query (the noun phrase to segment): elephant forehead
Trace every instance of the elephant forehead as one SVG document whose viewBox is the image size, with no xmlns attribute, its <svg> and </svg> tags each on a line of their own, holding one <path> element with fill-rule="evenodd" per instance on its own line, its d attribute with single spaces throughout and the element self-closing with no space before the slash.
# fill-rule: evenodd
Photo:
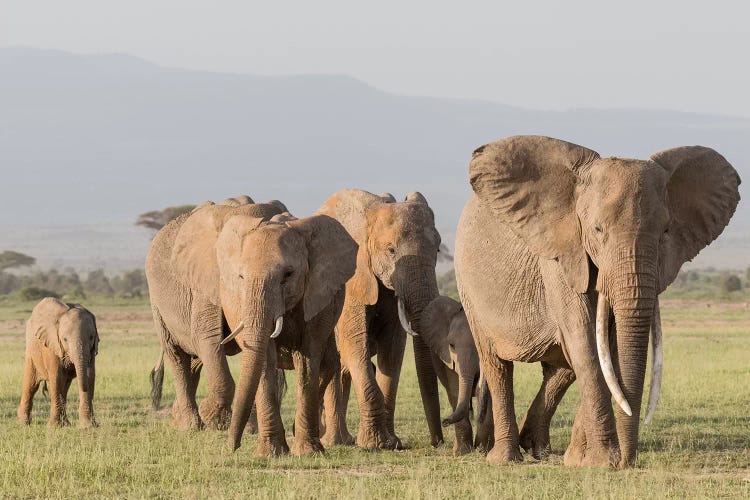
<svg viewBox="0 0 750 500">
<path fill-rule="evenodd" d="M 387 235 L 394 239 L 402 237 L 426 236 L 434 240 L 432 232 L 434 225 L 433 215 L 429 207 L 412 203 L 390 203 L 384 204 L 373 210 L 368 215 L 373 233 L 377 235 Z"/>
<path fill-rule="evenodd" d="M 249 253 L 260 257 L 264 256 L 273 258 L 281 256 L 285 256 L 298 255 L 304 253 L 306 249 L 304 238 L 297 232 L 282 224 L 266 224 L 251 232 L 246 235 L 243 241 L 243 253 Z"/>
</svg>

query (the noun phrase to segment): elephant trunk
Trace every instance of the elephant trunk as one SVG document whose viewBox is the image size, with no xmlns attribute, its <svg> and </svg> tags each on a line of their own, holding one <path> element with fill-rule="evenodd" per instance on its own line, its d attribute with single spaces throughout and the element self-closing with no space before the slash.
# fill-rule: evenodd
<svg viewBox="0 0 750 500">
<path fill-rule="evenodd" d="M 473 374 L 464 373 L 464 370 L 459 370 L 459 384 L 458 401 L 454 412 L 448 417 L 442 421 L 443 428 L 468 418 L 469 410 L 471 405 L 471 401 L 474 385 L 474 378 Z"/>
<path fill-rule="evenodd" d="M 238 336 L 237 340 L 242 350 L 239 379 L 233 403 L 233 408 L 229 431 L 229 445 L 232 451 L 240 447 L 243 432 L 250 416 L 258 387 L 266 365 L 268 345 L 272 334 L 279 328 L 279 318 L 284 314 L 280 307 L 272 307 L 279 302 L 267 299 L 271 294 L 267 293 L 265 284 L 261 283 L 252 287 L 248 295 L 248 299 L 243 301 L 246 304 L 263 304 L 263 307 L 248 306 L 241 316 L 242 320 L 235 328 L 232 338 Z"/>
<path fill-rule="evenodd" d="M 641 249 L 637 252 L 627 252 L 618 259 L 618 268 L 624 271 L 615 273 L 611 282 L 603 287 L 605 294 L 611 298 L 616 328 L 616 358 L 614 366 L 619 380 L 623 398 L 629 403 L 630 415 L 621 404 L 617 416 L 617 433 L 621 451 L 621 467 L 634 465 L 637 453 L 639 422 L 649 342 L 649 334 L 656 304 L 657 294 L 656 268 L 652 252 Z"/>
<path fill-rule="evenodd" d="M 413 337 L 414 353 L 420 392 L 431 437 L 432 445 L 437 446 L 443 442 L 442 429 L 440 425 L 440 413 L 437 378 L 433 364 L 433 356 L 431 350 L 419 335 L 421 328 L 420 322 L 423 310 L 429 303 L 439 295 L 433 263 L 425 263 L 411 265 L 401 278 L 400 282 L 395 283 L 397 295 L 402 299 L 410 329 L 418 335 Z"/>
<path fill-rule="evenodd" d="M 86 352 L 82 342 L 79 342 L 70 354 L 70 358 L 75 368 L 79 391 L 79 422 L 82 427 L 89 427 L 93 424 L 93 395 L 95 375 L 95 370 L 93 360 L 93 356 Z"/>
</svg>

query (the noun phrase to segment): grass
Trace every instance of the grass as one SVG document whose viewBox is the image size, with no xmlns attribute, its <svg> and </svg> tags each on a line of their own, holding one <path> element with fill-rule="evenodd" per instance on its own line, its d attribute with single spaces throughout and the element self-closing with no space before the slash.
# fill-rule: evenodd
<svg viewBox="0 0 750 500">
<path fill-rule="evenodd" d="M 0 304 L 0 455 L 0 497 L 200 497 L 233 498 L 254 496 L 293 498 L 348 497 L 356 498 L 537 497 L 543 498 L 750 497 L 750 312 L 744 304 L 664 301 L 665 361 L 662 400 L 652 426 L 642 428 L 638 466 L 626 471 L 563 467 L 561 455 L 567 444 L 578 399 L 576 387 L 572 388 L 553 420 L 552 445 L 557 455 L 540 464 L 527 457 L 522 465 L 489 466 L 479 452 L 458 459 L 451 456 L 452 430 L 447 431 L 448 446 L 437 449 L 430 448 L 410 349 L 404 364 L 397 409 L 396 431 L 411 449 L 400 452 L 366 452 L 347 447 L 333 447 L 323 457 L 263 459 L 253 457 L 255 438 L 247 435 L 240 450 L 231 455 L 225 448 L 225 433 L 214 431 L 183 433 L 171 428 L 165 411 L 156 414 L 149 409 L 148 373 L 159 352 L 146 301 L 98 299 L 87 303 L 97 316 L 101 338 L 95 408 L 100 427 L 86 432 L 73 427 L 55 430 L 47 428 L 48 403 L 37 394 L 31 427 L 17 424 L 16 413 L 20 392 L 24 344 L 23 324 L 34 304 L 7 302 Z M 542 376 L 538 365 L 516 364 L 516 407 L 519 420 L 534 395 Z M 290 388 L 283 406 L 285 426 L 290 430 L 294 407 L 294 376 L 289 373 Z M 170 405 L 174 393 L 169 370 L 165 386 L 165 402 Z M 71 390 L 70 414 L 75 425 L 76 393 Z M 356 432 L 357 418 L 352 404 L 349 414 L 351 430 Z M 230 360 L 235 371 L 238 359 Z"/>
</svg>

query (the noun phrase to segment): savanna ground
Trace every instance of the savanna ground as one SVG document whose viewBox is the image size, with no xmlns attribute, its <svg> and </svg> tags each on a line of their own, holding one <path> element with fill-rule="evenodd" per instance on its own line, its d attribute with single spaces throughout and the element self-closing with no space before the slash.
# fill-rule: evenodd
<svg viewBox="0 0 750 500">
<path fill-rule="evenodd" d="M 350 497 L 358 498 L 575 497 L 750 497 L 750 310 L 746 303 L 667 301 L 662 303 L 665 340 L 664 384 L 661 403 L 651 427 L 642 427 L 638 467 L 625 471 L 563 467 L 561 455 L 567 444 L 578 399 L 576 385 L 570 391 L 553 420 L 552 443 L 555 456 L 540 464 L 527 456 L 523 464 L 504 466 L 489 466 L 479 452 L 456 459 L 451 454 L 452 430 L 447 430 L 447 446 L 437 449 L 430 448 L 411 351 L 407 352 L 398 399 L 396 429 L 409 450 L 398 452 L 365 452 L 349 447 L 333 447 L 323 457 L 263 459 L 253 457 L 255 438 L 247 435 L 241 448 L 233 454 L 226 452 L 224 432 L 210 431 L 184 433 L 171 429 L 167 411 L 150 411 L 148 373 L 159 352 L 146 300 L 87 300 L 87 305 L 97 315 L 101 338 L 95 404 L 99 429 L 77 430 L 77 394 L 73 386 L 68 410 L 74 427 L 54 430 L 46 427 L 49 404 L 38 392 L 31 427 L 22 426 L 15 420 L 22 375 L 24 323 L 34 303 L 5 302 L 0 305 L 0 497 L 268 497 L 301 498 Z M 542 375 L 538 365 L 516 364 L 516 408 L 519 420 L 535 394 Z M 290 430 L 294 406 L 294 376 L 287 376 L 291 386 L 284 401 L 284 423 Z M 174 399 L 169 370 L 165 386 L 165 407 Z M 352 404 L 349 413 L 350 427 L 355 434 L 358 419 Z M 238 359 L 231 359 L 235 371 Z"/>
</svg>

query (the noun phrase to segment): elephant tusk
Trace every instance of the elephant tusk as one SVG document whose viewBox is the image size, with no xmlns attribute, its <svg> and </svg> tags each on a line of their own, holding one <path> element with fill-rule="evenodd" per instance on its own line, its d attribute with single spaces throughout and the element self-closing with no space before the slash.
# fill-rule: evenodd
<svg viewBox="0 0 750 500">
<path fill-rule="evenodd" d="M 220 344 L 224 345 L 231 341 L 232 340 L 242 331 L 244 327 L 244 323 L 240 322 L 238 326 L 231 332 L 229 336 L 222 340 Z"/>
<path fill-rule="evenodd" d="M 632 411 L 622 391 L 613 368 L 611 357 L 609 342 L 609 320 L 610 308 L 609 303 L 604 294 L 600 292 L 597 306 L 596 321 L 596 341 L 599 360 L 602 371 L 607 385 L 612 395 L 620 407 L 628 416 L 632 416 Z"/>
<path fill-rule="evenodd" d="M 406 332 L 413 337 L 420 336 L 415 332 L 413 331 L 409 323 L 406 318 L 405 307 L 402 299 L 399 297 L 397 301 L 398 316 L 402 327 Z"/>
<path fill-rule="evenodd" d="M 660 313 L 660 307 L 657 297 L 655 306 L 651 329 L 652 370 L 649 393 L 649 397 L 645 424 L 650 424 L 659 400 L 661 389 L 662 378 L 663 356 L 662 331 Z"/>
<path fill-rule="evenodd" d="M 275 328 L 273 332 L 270 337 L 271 339 L 278 337 L 281 333 L 283 326 L 283 315 L 277 318 L 275 324 Z"/>
</svg>

